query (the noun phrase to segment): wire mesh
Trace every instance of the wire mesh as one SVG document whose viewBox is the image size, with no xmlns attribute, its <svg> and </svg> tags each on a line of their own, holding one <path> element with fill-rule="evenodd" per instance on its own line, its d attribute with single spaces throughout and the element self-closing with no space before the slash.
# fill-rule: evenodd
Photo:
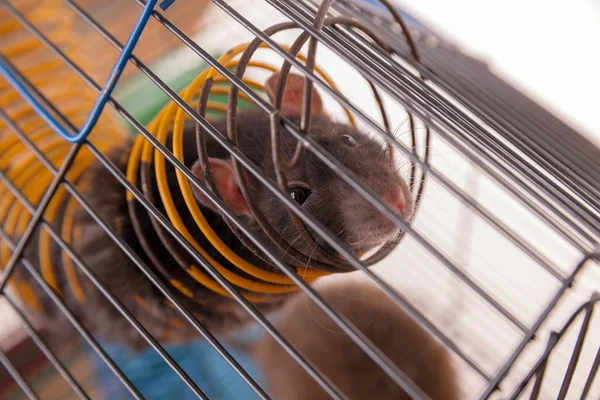
<svg viewBox="0 0 600 400">
<path fill-rule="evenodd" d="M 229 152 L 235 161 L 278 197 L 301 229 L 308 228 L 347 260 L 344 270 L 358 270 L 375 282 L 398 305 L 445 344 L 462 366 L 465 398 L 491 398 L 501 390 L 518 399 L 529 386 L 534 399 L 544 390 L 564 398 L 576 382 L 582 398 L 594 398 L 594 380 L 598 367 L 597 341 L 587 342 L 590 355 L 577 370 L 584 339 L 593 337 L 592 312 L 596 297 L 579 308 L 544 349 L 529 343 L 570 314 L 559 305 L 573 306 L 582 295 L 568 297 L 568 289 L 581 280 L 590 291 L 598 290 L 597 272 L 586 265 L 598 261 L 599 215 L 598 150 L 538 115 L 520 115 L 492 95 L 476 89 L 476 78 L 457 80 L 462 67 L 463 77 L 472 66 L 458 57 L 451 58 L 443 45 L 430 46 L 433 35 L 414 25 L 410 30 L 385 10 L 350 1 L 331 2 L 260 0 L 249 6 L 231 1 L 214 0 L 223 21 L 242 29 L 239 35 L 226 35 L 232 46 L 248 38 L 265 44 L 278 58 L 307 77 L 307 94 L 313 85 L 341 105 L 388 146 L 414 165 L 408 170 L 430 180 L 414 224 L 395 215 L 377 194 L 306 133 L 311 117 L 305 113 L 299 127 L 277 114 L 277 99 L 272 106 L 242 80 L 243 67 L 232 73 L 205 49 L 203 36 L 193 40 L 168 20 L 168 12 L 153 11 L 157 1 L 138 2 L 142 15 L 127 44 L 122 44 L 75 1 L 63 2 L 122 54 L 105 88 L 92 79 L 87 71 L 30 21 L 9 0 L 0 4 L 6 12 L 98 95 L 98 117 L 104 100 L 183 177 L 210 199 L 232 229 L 249 248 L 259 251 L 269 263 L 308 295 L 388 374 L 415 399 L 427 397 L 360 330 L 323 301 L 318 293 L 226 207 L 215 187 L 205 186 L 173 152 L 110 95 L 128 61 L 185 113 L 204 136 L 210 136 Z M 0 290 L 25 323 L 28 332 L 80 398 L 87 396 L 46 344 L 36 335 L 28 318 L 5 288 L 14 271 L 23 268 L 110 367 L 135 399 L 144 397 L 113 362 L 36 267 L 25 250 L 44 228 L 57 246 L 76 265 L 78 274 L 97 288 L 199 398 L 209 398 L 145 327 L 150 317 L 132 314 L 73 249 L 71 241 L 48 219 L 47 210 L 58 190 L 64 190 L 173 306 L 190 331 L 206 339 L 260 398 L 271 398 L 260 383 L 242 367 L 181 296 L 149 264 L 95 208 L 77 180 L 66 177 L 82 148 L 115 178 L 164 233 L 232 297 L 269 334 L 296 359 L 332 398 L 350 398 L 282 337 L 259 309 L 194 247 L 144 191 L 131 182 L 102 146 L 85 138 L 95 125 L 94 119 L 83 128 L 68 116 L 5 56 L 1 58 L 3 76 L 33 103 L 56 131 L 64 131 L 71 141 L 83 141 L 71 146 L 59 166 L 54 163 L 3 108 L 0 112 L 0 120 L 53 176 L 38 203 L 31 203 L 4 170 L 0 174 L 4 186 L 31 216 L 25 229 L 17 239 L 2 231 L 2 243 L 12 250 L 0 278 Z M 237 148 L 234 130 L 222 137 L 200 108 L 188 103 L 132 51 L 148 18 L 153 18 L 170 34 L 232 84 L 228 117 L 233 118 L 238 91 L 252 100 L 298 141 L 297 156 L 309 151 L 403 231 L 406 236 L 392 257 L 385 259 L 381 270 L 375 270 L 289 197 L 284 175 L 274 182 Z M 444 274 L 450 283 L 461 286 L 461 295 L 475 304 L 469 311 L 474 322 L 463 321 L 471 335 L 462 337 L 420 306 L 383 272 L 412 257 L 421 264 L 426 260 L 432 266 L 419 275 L 425 294 L 436 290 L 426 275 Z M 453 253 L 447 239 L 459 223 L 448 218 L 438 225 L 422 222 L 437 219 L 431 199 L 452 199 L 454 209 L 465 209 L 481 233 L 491 235 L 494 249 L 487 253 L 480 242 L 473 240 L 482 264 L 493 267 L 489 277 Z M 338 92 L 314 72 L 312 54 L 323 60 L 336 59 L 366 79 L 377 96 L 381 110 L 393 109 L 395 113 L 376 112 L 342 90 Z M 289 26 L 298 26 L 309 46 L 306 64 L 270 37 L 274 19 L 259 19 L 245 13 L 259 4 Z M 547 360 L 581 311 L 585 317 L 570 361 L 554 363 L 568 367 L 559 388 L 548 387 Z M 509 277 L 524 289 L 538 281 L 546 286 L 537 299 L 525 305 L 519 291 L 507 292 L 494 285 L 492 280 Z M 410 117 L 413 142 L 390 134 L 390 125 L 404 119 Z M 36 394 L 2 352 L 0 360 L 29 398 Z M 460 178 L 474 175 L 491 193 L 486 196 L 474 195 Z M 499 215 L 490 199 L 495 195 L 515 209 L 513 216 Z M 442 151 L 456 153 L 467 168 L 449 170 Z M 485 358 L 471 342 L 495 348 L 493 356 Z M 407 279 L 420 274 L 399 266 L 394 273 Z M 534 238 L 535 233 L 547 236 L 555 249 Z M 522 264 L 503 273 L 498 263 Z M 407 42 L 398 35 L 414 36 Z M 382 114 L 383 122 L 370 117 Z M 502 256 L 503 250 L 518 257 Z M 429 128 L 434 133 L 429 144 Z"/>
</svg>

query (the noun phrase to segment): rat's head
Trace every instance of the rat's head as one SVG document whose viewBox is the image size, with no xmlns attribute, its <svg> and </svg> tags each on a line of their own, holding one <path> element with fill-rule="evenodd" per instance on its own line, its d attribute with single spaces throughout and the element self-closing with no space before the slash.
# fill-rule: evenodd
<svg viewBox="0 0 600 400">
<path fill-rule="evenodd" d="M 394 238 L 400 231 L 397 225 L 391 221 L 341 177 L 339 172 L 334 171 L 310 151 L 305 151 L 298 167 L 286 174 L 290 195 L 305 209 L 353 249 L 356 254 L 362 254 Z M 407 220 L 412 216 L 413 204 L 409 187 L 401 177 L 396 167 L 390 164 L 387 149 L 379 142 L 365 134 L 345 124 L 333 122 L 324 116 L 318 116 L 312 120 L 310 135 L 319 145 L 356 176 L 364 185 L 372 190 L 387 204 L 389 208 L 403 219 Z M 279 226 L 284 226 L 284 238 L 290 243 L 299 236 L 297 230 L 287 222 L 283 207 L 279 207 L 273 217 Z M 286 160 L 292 156 L 296 141 L 285 133 L 281 139 Z M 265 192 L 263 201 L 268 202 L 272 201 L 269 194 Z M 310 255 L 311 249 L 302 248 L 303 253 Z M 325 241 L 319 240 L 320 244 L 329 249 Z"/>
<path fill-rule="evenodd" d="M 327 166 L 311 150 L 306 150 L 296 168 L 285 174 L 288 184 L 290 196 L 307 212 L 313 216 L 343 241 L 357 254 L 362 254 L 384 244 L 398 235 L 400 229 L 346 182 L 338 173 Z M 309 135 L 367 186 L 380 196 L 390 209 L 405 220 L 410 219 L 413 211 L 413 203 L 409 187 L 399 174 L 397 167 L 390 163 L 387 149 L 382 143 L 346 124 L 334 122 L 324 115 L 320 97 L 315 89 L 312 99 L 312 120 Z M 305 255 L 314 257 L 314 249 L 303 239 L 289 216 L 286 206 L 268 189 L 251 179 L 249 185 L 257 205 L 284 240 Z M 239 188 L 230 160 L 210 159 L 211 168 L 217 185 L 225 202 L 236 215 L 253 218 Z M 299 126 L 302 106 L 304 78 L 290 74 L 283 100 L 282 113 Z M 283 128 L 281 134 L 281 146 L 284 159 L 288 160 L 292 157 L 297 141 Z M 258 165 L 272 178 L 275 176 L 269 148 L 265 148 Z M 267 115 L 261 118 L 260 129 L 264 129 L 264 137 L 270 137 Z M 277 73 L 267 81 L 267 92 L 272 95 L 277 79 Z M 337 255 L 325 241 L 313 233 L 319 244 L 332 254 Z M 202 179 L 202 172 L 197 162 L 194 166 L 195 175 Z M 197 193 L 198 201 L 210 207 L 210 202 Z"/>
</svg>

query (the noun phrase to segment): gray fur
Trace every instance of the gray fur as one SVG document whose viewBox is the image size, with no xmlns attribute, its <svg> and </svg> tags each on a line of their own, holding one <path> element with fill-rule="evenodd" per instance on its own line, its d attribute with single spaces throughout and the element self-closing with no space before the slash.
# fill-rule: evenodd
<svg viewBox="0 0 600 400">
<path fill-rule="evenodd" d="M 181 319 L 178 312 L 168 305 L 161 293 L 85 211 L 81 211 L 76 222 L 83 227 L 83 234 L 75 249 L 85 263 L 145 326 L 153 335 L 164 340 L 189 340 L 197 338 L 199 334 L 186 322 L 182 328 L 173 328 L 163 321 L 170 319 Z M 353 245 L 354 251 L 363 252 L 383 243 L 397 228 L 308 150 L 297 169 L 288 175 L 288 180 L 301 182 L 309 187 L 313 193 L 302 207 L 340 237 Z M 345 124 L 335 123 L 324 117 L 314 117 L 310 136 L 379 194 L 396 187 L 403 191 L 406 198 L 410 199 L 409 189 L 396 170 L 387 163 L 384 146 Z M 200 305 L 171 288 L 181 302 L 198 316 L 201 323 L 214 332 L 228 332 L 250 321 L 251 317 L 233 300 L 214 293 L 193 281 L 168 253 L 155 233 L 148 214 L 142 206 L 138 204 L 137 211 L 144 229 L 161 261 L 161 265 L 199 293 L 207 303 Z M 59 249 L 55 249 L 55 267 L 66 303 L 93 333 L 107 341 L 127 344 L 134 348 L 143 348 L 147 344 L 100 292 L 87 285 L 86 302 L 83 306 L 76 302 L 64 280 Z M 124 189 L 105 167 L 97 165 L 84 177 L 95 184 L 86 194 L 87 199 L 99 215 L 115 229 L 124 240 L 155 273 L 160 274 L 144 253 L 134 233 L 127 208 Z M 270 177 L 275 178 L 270 157 L 269 117 L 260 110 L 239 112 L 238 119 L 240 149 Z M 284 207 L 274 195 L 252 179 L 251 188 L 260 208 L 282 236 L 298 250 L 310 256 L 312 250 L 301 240 Z M 220 216 L 206 207 L 201 208 L 208 221 L 224 242 L 238 254 L 256 265 L 272 272 L 273 267 L 264 263 L 244 246 L 229 229 Z M 173 167 L 167 166 L 168 181 L 176 204 L 188 229 L 209 253 L 238 274 L 253 279 L 229 264 L 207 242 L 195 225 L 180 194 Z M 189 169 L 197 159 L 194 129 L 189 126 L 184 135 L 184 156 L 186 165 Z M 258 307 L 261 312 L 268 312 L 280 307 L 288 296 L 272 294 L 270 303 Z M 289 133 L 282 133 L 283 152 L 287 160 L 291 157 L 296 141 Z M 207 142 L 210 156 L 225 159 L 229 153 L 210 138 Z M 128 149 L 109 155 L 114 162 L 125 174 Z M 60 313 L 50 313 L 47 320 L 59 331 L 64 330 L 66 323 L 59 317 Z M 134 295 L 144 298 L 153 311 L 150 314 L 136 303 Z M 246 220 L 257 235 L 268 241 L 252 220 Z M 357 145 L 350 146 L 342 135 L 352 135 Z M 224 304 L 232 306 L 229 312 L 216 311 L 216 307 Z M 214 124 L 218 130 L 225 133 L 225 125 L 223 121 Z M 159 194 L 155 191 L 156 206 L 162 210 Z M 407 204 L 405 218 L 410 215 L 413 205 Z M 283 251 L 271 244 L 277 254 L 282 255 Z M 29 257 L 36 260 L 35 248 Z"/>
</svg>

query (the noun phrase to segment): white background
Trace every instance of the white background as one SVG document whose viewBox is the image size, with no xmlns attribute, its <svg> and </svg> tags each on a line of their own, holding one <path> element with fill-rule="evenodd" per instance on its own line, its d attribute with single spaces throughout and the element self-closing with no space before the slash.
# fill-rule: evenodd
<svg viewBox="0 0 600 400">
<path fill-rule="evenodd" d="M 574 0 L 570 1 L 546 0 L 513 0 L 497 1 L 455 0 L 451 1 L 437 0 L 420 0 L 416 1 L 395 1 L 420 19 L 479 57 L 491 64 L 496 72 L 502 75 L 564 120 L 588 135 L 600 138 L 600 114 L 599 110 L 600 76 L 600 0 Z"/>
</svg>

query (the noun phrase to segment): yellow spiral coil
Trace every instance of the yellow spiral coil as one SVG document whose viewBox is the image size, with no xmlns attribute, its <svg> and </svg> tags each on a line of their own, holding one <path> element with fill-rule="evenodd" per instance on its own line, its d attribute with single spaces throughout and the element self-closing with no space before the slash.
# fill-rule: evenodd
<svg viewBox="0 0 600 400">
<path fill-rule="evenodd" d="M 236 254 L 223 242 L 206 221 L 191 191 L 190 183 L 180 171 L 176 170 L 179 188 L 169 188 L 166 177 L 165 158 L 140 134 L 135 141 L 127 165 L 127 177 L 133 185 L 138 186 L 140 165 L 144 163 L 153 165 L 161 201 L 172 224 L 229 282 L 241 289 L 243 297 L 254 303 L 263 303 L 269 301 L 268 295 L 289 293 L 298 290 L 291 279 L 284 275 L 259 268 Z M 0 51 L 22 75 L 77 127 L 83 124 L 97 97 L 97 93 L 90 88 L 5 10 L 0 9 Z M 38 204 L 53 178 L 53 174 L 46 168 L 4 122 L 0 120 L 0 169 L 34 207 Z M 84 71 L 91 67 L 85 64 L 86 58 L 79 56 L 77 42 L 73 27 L 75 15 L 63 5 L 61 0 L 15 0 L 10 3 Z M 55 133 L 3 78 L 0 82 L 0 107 L 36 147 L 58 168 L 72 145 Z M 164 145 L 169 135 L 173 134 L 173 154 L 184 163 L 182 141 L 184 123 L 191 118 L 174 102 L 169 102 L 148 126 L 148 130 Z M 74 216 L 80 207 L 61 185 L 51 201 L 44 216 L 46 223 L 59 223 L 61 237 L 68 244 L 74 243 L 82 233 Z M 16 240 L 22 235 L 31 219 L 30 213 L 7 188 L 0 184 L 0 223 L 6 235 Z M 187 207 L 198 227 L 212 245 L 228 262 L 256 279 L 252 280 L 238 275 L 215 260 L 198 243 L 185 226 L 173 202 L 171 191 L 179 189 Z M 88 137 L 103 153 L 126 143 L 126 132 L 113 111 L 107 108 Z M 52 239 L 47 229 L 41 228 L 37 243 L 39 260 L 36 260 L 43 278 L 58 295 L 64 295 L 57 279 L 56 260 L 52 259 Z M 212 87 L 211 94 L 228 94 L 227 80 L 211 67 L 202 72 L 180 95 L 184 101 L 193 106 L 205 81 L 210 78 L 218 85 Z M 73 261 L 66 253 L 61 252 L 62 271 L 71 295 L 81 304 L 85 304 L 85 290 Z M 84 146 L 65 177 L 83 191 L 92 183 L 82 177 L 96 159 Z M 43 307 L 29 283 L 13 274 L 10 283 L 32 310 L 43 311 Z M 224 288 L 194 264 L 185 269 L 191 278 L 212 291 L 227 297 L 231 297 Z M 247 48 L 247 44 L 242 44 L 225 53 L 218 61 L 227 68 L 237 67 L 237 58 Z M 328 272 L 297 267 L 297 275 L 310 283 Z M 0 246 L 0 267 L 4 268 L 11 255 L 9 244 L 2 242 Z M 193 290 L 180 281 L 170 281 L 171 285 L 184 296 L 193 297 Z M 253 59 L 247 66 L 275 73 L 279 68 Z M 213 112 L 226 113 L 226 105 L 210 101 L 207 108 Z M 263 84 L 244 77 L 245 84 L 264 92 Z M 334 88 L 331 78 L 318 67 L 314 71 Z M 56 221 L 60 208 L 66 204 L 62 221 Z M 134 300 L 143 306 L 145 300 L 134 293 Z M 127 191 L 127 201 L 133 201 L 133 195 Z M 248 97 L 242 93 L 240 97 L 249 102 Z M 346 110 L 349 120 L 353 121 L 352 115 Z M 299 60 L 306 61 L 305 56 L 299 55 Z"/>
</svg>

